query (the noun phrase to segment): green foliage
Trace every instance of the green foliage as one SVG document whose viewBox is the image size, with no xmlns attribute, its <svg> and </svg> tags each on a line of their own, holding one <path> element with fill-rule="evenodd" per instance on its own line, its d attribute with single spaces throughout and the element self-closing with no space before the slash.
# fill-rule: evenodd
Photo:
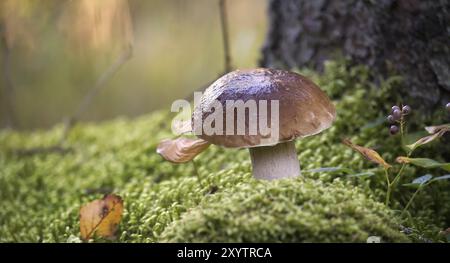
<svg viewBox="0 0 450 263">
<path fill-rule="evenodd" d="M 432 168 L 441 168 L 447 171 L 450 171 L 450 163 L 441 163 L 432 159 L 426 158 L 408 158 L 407 161 L 412 164 L 418 166 L 429 169 Z"/>
<path fill-rule="evenodd" d="M 345 184 L 338 180 L 328 186 L 319 180 L 297 178 L 293 180 L 265 181 L 252 181 L 246 184 L 240 184 L 235 189 L 227 190 L 204 199 L 199 206 L 187 212 L 178 220 L 169 225 L 162 234 L 162 240 L 168 242 L 365 242 L 369 236 L 380 236 L 384 242 L 405 242 L 409 240 L 399 230 L 393 219 L 393 215 L 381 204 L 363 194 L 355 188 Z"/>
<path fill-rule="evenodd" d="M 396 218 L 377 201 L 383 201 L 385 190 L 384 178 L 381 170 L 363 159 L 341 144 L 342 137 L 347 137 L 356 143 L 371 147 L 382 153 L 385 160 L 392 163 L 401 152 L 396 138 L 389 137 L 380 120 L 391 103 L 385 101 L 395 89 L 398 78 L 383 81 L 380 88 L 372 87 L 367 78 L 367 69 L 360 67 L 347 69 L 345 63 L 329 62 L 322 76 L 307 72 L 324 90 L 333 95 L 338 114 L 335 125 L 318 136 L 297 140 L 296 144 L 302 169 L 314 171 L 304 174 L 306 178 L 288 182 L 256 182 L 250 175 L 251 169 L 248 151 L 227 149 L 212 146 L 195 159 L 201 179 L 196 178 L 192 164 L 175 165 L 164 161 L 155 151 L 159 140 L 174 137 L 170 132 L 170 115 L 166 110 L 132 120 L 119 119 L 99 124 L 80 124 L 72 130 L 67 141 L 63 146 L 68 152 L 43 152 L 31 155 L 22 150 L 38 147 L 48 147 L 56 144 L 63 130 L 61 125 L 47 131 L 19 132 L 5 130 L 0 132 L 0 228 L 0 241 L 33 242 L 77 242 L 79 234 L 78 214 L 80 206 L 111 191 L 123 197 L 125 209 L 118 237 L 119 242 L 154 242 L 179 238 L 178 233 L 190 233 L 185 240 L 224 240 L 224 231 L 230 230 L 229 241 L 244 238 L 237 231 L 248 233 L 250 229 L 267 229 L 249 234 L 249 240 L 260 241 L 272 239 L 306 241 L 363 241 L 367 235 L 380 234 L 390 241 L 401 241 L 405 238 L 397 233 Z M 414 235 L 421 233 L 432 239 L 450 220 L 450 193 L 445 179 L 431 185 L 418 194 L 410 210 L 413 220 Z M 405 187 L 394 193 L 394 209 L 403 207 L 415 190 Z M 201 222 L 206 222 L 199 232 L 210 230 L 215 225 L 225 226 L 210 236 L 193 236 L 193 227 Z M 406 166 L 403 184 L 423 174 L 420 167 Z M 239 227 L 231 218 L 242 219 L 246 216 L 255 220 Z M 227 218 L 218 208 L 223 205 L 231 212 Z M 444 161 L 440 155 L 423 154 L 440 162 Z M 321 167 L 341 167 L 350 169 L 314 170 Z M 277 214 L 269 215 L 270 211 L 277 211 L 288 216 L 282 220 Z M 294 237 L 297 225 L 305 234 Z M 423 151 L 436 151 L 432 145 L 419 149 Z M 269 192 L 273 201 L 262 195 L 264 191 Z M 192 224 L 184 225 L 189 218 L 193 220 Z M 324 193 L 335 193 L 336 197 Z M 270 226 L 263 221 L 269 220 Z"/>
<path fill-rule="evenodd" d="M 337 119 L 334 125 L 322 135 L 299 141 L 297 147 L 304 168 L 313 169 L 319 167 L 335 167 L 350 168 L 357 174 L 375 173 L 376 176 L 362 177 L 346 175 L 344 170 L 331 173 L 311 173 L 310 176 L 324 180 L 329 180 L 341 176 L 354 177 L 349 179 L 369 193 L 373 193 L 380 202 L 385 197 L 386 187 L 384 171 L 365 160 L 361 157 L 339 143 L 344 138 L 348 138 L 354 143 L 375 149 L 389 163 L 394 163 L 397 156 L 404 155 L 400 137 L 389 136 L 385 116 L 391 109 L 391 105 L 401 104 L 402 100 L 396 89 L 401 83 L 401 78 L 394 76 L 382 81 L 377 87 L 369 81 L 368 69 L 362 66 L 349 68 L 343 62 L 326 62 L 323 76 L 308 70 L 300 71 L 311 77 L 335 99 L 337 111 Z M 421 195 L 416 198 L 413 205 L 416 209 L 410 212 L 414 219 L 425 220 L 428 225 L 436 224 L 441 228 L 446 228 L 450 223 L 450 200 L 449 183 L 442 181 L 426 188 Z M 409 139 L 411 144 L 423 134 L 417 134 L 417 130 L 422 132 L 425 125 L 435 125 L 446 121 L 442 114 L 443 110 L 430 116 L 414 111 L 408 119 L 410 134 L 416 134 Z M 431 157 L 441 163 L 445 163 L 444 157 L 450 150 L 449 145 L 444 143 L 439 144 L 433 143 L 416 150 L 414 155 Z M 413 189 L 405 187 L 400 187 L 394 191 L 391 206 L 395 209 L 403 209 L 414 193 Z M 398 183 L 403 184 L 427 172 L 419 167 L 405 166 L 402 172 L 403 176 Z M 410 220 L 409 224 L 413 227 L 419 227 L 423 230 L 421 221 Z M 395 167 L 389 171 L 394 175 L 399 172 L 400 167 Z M 446 171 L 436 171 L 433 175 L 437 177 Z"/>
</svg>

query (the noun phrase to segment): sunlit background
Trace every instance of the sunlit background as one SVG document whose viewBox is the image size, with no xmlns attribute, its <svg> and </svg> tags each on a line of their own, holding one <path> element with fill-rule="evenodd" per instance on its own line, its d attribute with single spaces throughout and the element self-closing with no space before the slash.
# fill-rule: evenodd
<svg viewBox="0 0 450 263">
<path fill-rule="evenodd" d="M 47 128 L 61 121 L 76 110 L 85 95 L 95 84 L 98 78 L 116 61 L 128 46 L 132 46 L 133 55 L 105 85 L 99 95 L 95 97 L 92 104 L 81 116 L 81 121 L 97 121 L 122 116 L 137 116 L 159 109 L 168 108 L 175 99 L 185 98 L 208 82 L 217 78 L 224 70 L 223 47 L 218 0 L 49 0 L 43 1 L 21 0 L 1 0 L 0 5 L 2 44 L 1 52 L 0 99 L 2 105 L 0 113 L 0 127 L 6 127 L 6 113 L 4 105 L 9 102 L 13 110 L 14 127 L 21 129 Z M 227 8 L 232 64 L 233 68 L 249 68 L 257 65 L 266 30 L 266 0 L 227 0 Z"/>
</svg>

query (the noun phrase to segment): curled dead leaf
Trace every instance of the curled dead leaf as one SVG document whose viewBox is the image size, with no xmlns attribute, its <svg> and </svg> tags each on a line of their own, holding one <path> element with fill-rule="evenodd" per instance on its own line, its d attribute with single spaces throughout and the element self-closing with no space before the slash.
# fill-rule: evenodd
<svg viewBox="0 0 450 263">
<path fill-rule="evenodd" d="M 405 146 L 411 150 L 411 151 L 425 144 L 429 143 L 442 136 L 447 132 L 450 131 L 450 128 L 447 128 L 443 127 L 445 128 L 435 129 L 437 128 L 431 129 L 426 130 L 430 132 L 431 131 L 436 132 L 432 134 L 421 138 L 414 143 L 412 144 L 407 145 Z"/>
<path fill-rule="evenodd" d="M 375 150 L 357 145 L 352 143 L 349 139 L 343 139 L 343 143 L 348 146 L 362 155 L 368 160 L 378 164 L 382 166 L 386 169 L 390 168 L 392 166 L 386 162 Z"/>
<path fill-rule="evenodd" d="M 123 211 L 123 201 L 121 197 L 113 194 L 105 195 L 103 199 L 95 200 L 81 207 L 80 212 L 80 228 L 81 238 L 86 241 L 95 236 L 111 239 L 115 239 L 115 233 L 119 223 L 120 223 Z"/>
<path fill-rule="evenodd" d="M 440 125 L 434 126 L 429 126 L 425 127 L 425 130 L 430 134 L 434 134 L 441 131 L 441 130 L 445 130 L 450 131 L 450 124 L 444 124 Z"/>
<path fill-rule="evenodd" d="M 210 143 L 204 140 L 200 139 L 192 139 L 180 137 L 176 139 L 168 139 L 161 141 L 157 147 L 157 153 L 161 155 L 165 160 L 175 163 L 184 163 L 192 160 L 199 154 L 205 150 L 209 147 Z"/>
</svg>

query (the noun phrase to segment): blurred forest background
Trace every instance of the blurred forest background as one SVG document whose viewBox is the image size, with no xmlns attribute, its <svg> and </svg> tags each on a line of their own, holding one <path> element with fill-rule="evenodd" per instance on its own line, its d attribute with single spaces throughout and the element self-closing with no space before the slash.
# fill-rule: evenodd
<svg viewBox="0 0 450 263">
<path fill-rule="evenodd" d="M 76 0 L 47 0 L 43 1 L 21 0 L 2 0 L 0 4 L 1 50 L 0 99 L 1 103 L 0 118 L 0 128 L 6 127 L 11 118 L 14 128 L 23 129 L 47 128 L 62 121 L 76 110 L 86 94 L 95 84 L 99 77 L 113 65 L 131 45 L 132 49 L 132 59 L 124 61 L 117 73 L 108 78 L 101 92 L 79 118 L 84 121 L 96 121 L 121 116 L 137 116 L 160 108 L 169 107 L 173 100 L 186 97 L 217 77 L 224 72 L 223 45 L 220 18 L 219 1 L 211 0 L 129 0 Z M 226 4 L 227 10 L 230 49 L 233 68 L 247 68 L 257 66 L 267 26 L 266 0 L 228 0 Z M 8 114 L 8 107 L 12 108 L 12 114 Z"/>
</svg>

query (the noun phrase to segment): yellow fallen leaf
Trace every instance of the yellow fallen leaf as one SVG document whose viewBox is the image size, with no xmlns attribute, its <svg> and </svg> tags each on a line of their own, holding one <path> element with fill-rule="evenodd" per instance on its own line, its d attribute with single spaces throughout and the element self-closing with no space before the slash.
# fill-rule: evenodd
<svg viewBox="0 0 450 263">
<path fill-rule="evenodd" d="M 123 211 L 123 201 L 121 197 L 113 194 L 108 194 L 103 199 L 95 200 L 81 207 L 80 212 L 80 228 L 81 238 L 86 241 L 95 236 L 111 239 L 115 239 L 115 233 L 119 223 L 120 223 Z"/>
<path fill-rule="evenodd" d="M 180 137 L 172 140 L 168 139 L 161 141 L 157 147 L 157 153 L 161 155 L 165 160 L 175 163 L 184 163 L 190 161 L 196 157 L 199 154 L 205 150 L 210 144 L 206 141 L 201 139 L 192 139 Z"/>
<path fill-rule="evenodd" d="M 343 139 L 343 143 L 348 146 L 362 155 L 367 159 L 380 165 L 387 169 L 391 167 L 391 165 L 386 162 L 375 150 L 357 145 L 352 143 L 351 141 L 347 139 Z"/>
</svg>

